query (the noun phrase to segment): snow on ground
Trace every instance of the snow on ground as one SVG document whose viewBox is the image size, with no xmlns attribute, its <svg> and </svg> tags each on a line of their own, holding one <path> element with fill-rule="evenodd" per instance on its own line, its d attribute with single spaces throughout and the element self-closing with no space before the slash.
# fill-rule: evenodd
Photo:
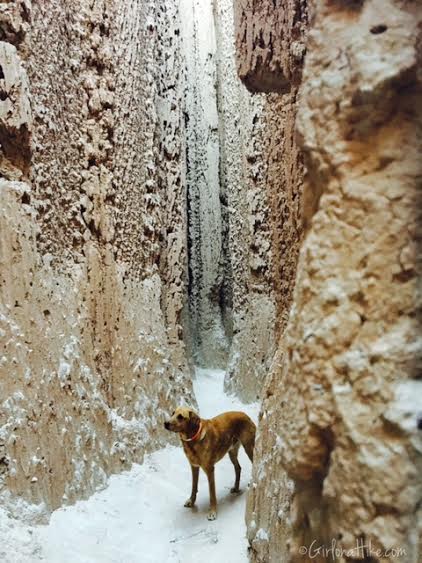
<svg viewBox="0 0 422 563">
<path fill-rule="evenodd" d="M 244 563 L 248 561 L 244 518 L 247 484 L 250 478 L 251 465 L 242 447 L 239 452 L 239 460 L 242 467 L 241 485 L 242 495 L 229 494 L 234 482 L 234 469 L 227 455 L 216 466 L 216 485 L 218 501 L 218 519 L 211 522 L 206 519 L 209 503 L 207 479 L 204 473 L 200 472 L 199 489 L 195 509 L 189 509 L 182 506 L 191 493 L 191 470 L 181 447 L 168 446 L 146 457 L 143 464 L 134 466 L 130 471 L 110 477 L 108 487 L 88 499 L 55 511 L 48 526 L 30 527 L 9 519 L 0 510 L 0 560 L 6 563 L 35 563 L 41 561 L 53 563 L 216 563 L 222 561 L 233 563 Z M 258 404 L 244 405 L 234 397 L 225 395 L 223 391 L 224 371 L 198 369 L 194 387 L 201 417 L 209 418 L 228 410 L 244 410 L 256 421 L 258 413 Z"/>
</svg>

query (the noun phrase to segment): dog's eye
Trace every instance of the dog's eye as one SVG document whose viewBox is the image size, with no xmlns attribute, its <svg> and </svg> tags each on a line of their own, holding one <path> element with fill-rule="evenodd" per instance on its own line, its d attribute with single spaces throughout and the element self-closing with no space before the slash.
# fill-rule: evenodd
<svg viewBox="0 0 422 563">
<path fill-rule="evenodd" d="M 183 417 L 180 413 L 177 417 L 178 420 L 182 420 L 183 418 Z"/>
<path fill-rule="evenodd" d="M 173 411 L 171 416 L 174 416 L 175 412 L 176 411 Z"/>
</svg>

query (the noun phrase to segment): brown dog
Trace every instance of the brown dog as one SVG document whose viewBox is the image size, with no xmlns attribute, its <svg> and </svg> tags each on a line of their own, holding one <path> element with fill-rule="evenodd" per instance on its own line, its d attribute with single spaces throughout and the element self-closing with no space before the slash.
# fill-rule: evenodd
<svg viewBox="0 0 422 563">
<path fill-rule="evenodd" d="M 191 408 L 179 407 L 174 411 L 170 420 L 164 423 L 165 428 L 171 431 L 179 433 L 185 453 L 191 466 L 192 476 L 192 489 L 190 498 L 185 503 L 185 507 L 194 507 L 198 486 L 199 467 L 203 469 L 207 476 L 209 485 L 210 505 L 208 520 L 215 520 L 217 513 L 217 503 L 215 489 L 214 465 L 228 452 L 235 469 L 235 482 L 231 492 L 235 493 L 239 492 L 239 487 L 241 468 L 237 458 L 240 445 L 241 443 L 252 463 L 256 427 L 254 423 L 245 413 L 232 411 L 221 414 L 209 420 L 200 418 Z"/>
</svg>

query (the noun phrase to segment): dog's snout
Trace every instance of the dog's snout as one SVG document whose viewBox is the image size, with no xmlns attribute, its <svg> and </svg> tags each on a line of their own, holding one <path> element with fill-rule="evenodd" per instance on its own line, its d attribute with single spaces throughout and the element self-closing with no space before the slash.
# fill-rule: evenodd
<svg viewBox="0 0 422 563">
<path fill-rule="evenodd" d="M 169 429 L 169 422 L 167 421 L 165 421 L 164 424 L 165 429 Z"/>
</svg>

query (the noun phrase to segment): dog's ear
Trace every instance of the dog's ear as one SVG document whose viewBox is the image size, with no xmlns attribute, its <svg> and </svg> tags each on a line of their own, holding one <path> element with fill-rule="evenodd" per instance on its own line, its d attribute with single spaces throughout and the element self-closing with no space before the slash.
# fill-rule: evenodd
<svg viewBox="0 0 422 563">
<path fill-rule="evenodd" d="M 200 423 L 200 417 L 192 410 L 190 410 L 189 413 L 188 427 L 191 432 L 195 432 L 197 430 Z"/>
<path fill-rule="evenodd" d="M 200 419 L 199 415 L 195 412 L 192 410 L 190 410 L 189 413 L 189 421 L 197 424 Z"/>
</svg>

